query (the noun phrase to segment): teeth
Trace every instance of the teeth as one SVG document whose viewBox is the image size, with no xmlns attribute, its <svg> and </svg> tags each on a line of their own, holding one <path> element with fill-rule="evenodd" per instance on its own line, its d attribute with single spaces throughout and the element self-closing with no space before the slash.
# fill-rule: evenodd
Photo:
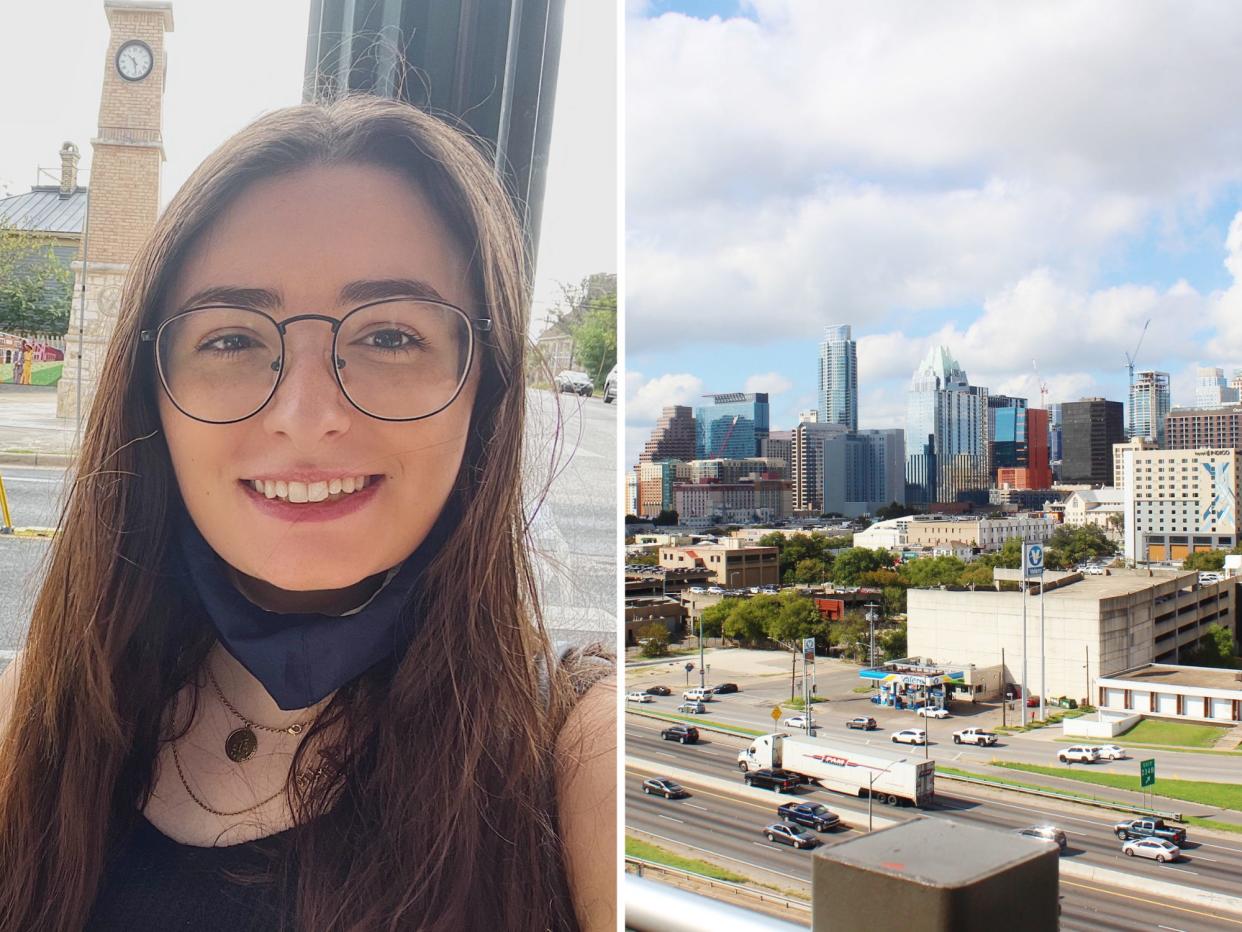
<svg viewBox="0 0 1242 932">
<path fill-rule="evenodd" d="M 249 479 L 251 487 L 258 493 L 270 499 L 276 498 L 292 503 L 322 502 L 332 496 L 364 490 L 368 483 L 368 476 L 351 476 L 309 483 L 294 481 Z"/>
</svg>

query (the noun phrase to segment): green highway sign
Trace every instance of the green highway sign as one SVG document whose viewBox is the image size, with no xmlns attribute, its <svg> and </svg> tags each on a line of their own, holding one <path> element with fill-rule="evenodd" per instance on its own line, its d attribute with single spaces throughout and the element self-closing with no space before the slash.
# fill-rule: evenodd
<svg viewBox="0 0 1242 932">
<path fill-rule="evenodd" d="M 1147 787 L 1152 785 L 1156 782 L 1155 769 L 1156 759 L 1148 759 L 1140 762 L 1141 787 Z"/>
</svg>

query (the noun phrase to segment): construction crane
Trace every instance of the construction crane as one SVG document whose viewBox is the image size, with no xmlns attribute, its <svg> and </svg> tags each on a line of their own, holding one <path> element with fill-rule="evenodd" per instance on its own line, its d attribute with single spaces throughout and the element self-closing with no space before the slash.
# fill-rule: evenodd
<svg viewBox="0 0 1242 932">
<path fill-rule="evenodd" d="M 1047 383 L 1040 377 L 1036 360 L 1032 360 L 1033 368 L 1035 372 L 1041 402 L 1040 407 L 1044 410 L 1048 409 L 1047 405 L 1048 387 Z"/>
<path fill-rule="evenodd" d="M 1128 392 L 1127 401 L 1129 430 L 1127 436 L 1133 436 L 1134 430 L 1133 392 L 1135 363 L 1144 338 L 1151 321 L 1149 318 L 1145 323 L 1133 354 L 1126 354 L 1126 359 L 1128 371 Z"/>
</svg>

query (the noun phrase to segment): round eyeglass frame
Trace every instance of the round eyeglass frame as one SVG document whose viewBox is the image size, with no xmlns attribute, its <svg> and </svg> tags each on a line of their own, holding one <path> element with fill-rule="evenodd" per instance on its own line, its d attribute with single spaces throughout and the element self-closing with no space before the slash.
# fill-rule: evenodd
<svg viewBox="0 0 1242 932">
<path fill-rule="evenodd" d="M 473 318 L 462 309 L 446 302 L 408 296 L 396 296 L 366 303 L 352 309 L 340 319 L 320 314 L 300 314 L 278 322 L 264 311 L 239 305 L 207 304 L 183 310 L 161 322 L 157 328 L 140 330 L 139 342 L 153 344 L 157 372 L 164 392 L 177 410 L 186 416 L 201 423 L 224 425 L 247 420 L 262 411 L 274 396 L 284 378 L 286 353 L 285 332 L 290 324 L 304 320 L 316 320 L 330 323 L 332 331 L 333 374 L 339 390 L 352 407 L 368 417 L 387 422 L 411 422 L 434 416 L 447 408 L 458 398 L 469 376 L 475 353 L 475 332 L 492 332 L 493 322 L 491 318 Z M 340 376 L 343 360 L 337 355 L 337 341 L 342 326 L 353 314 L 384 304 L 410 301 L 441 307 L 457 313 L 466 324 L 468 337 L 467 357 L 462 375 L 452 395 L 439 407 L 428 413 L 406 418 L 383 417 L 366 410 L 349 395 Z M 280 340 L 277 377 L 265 399 L 249 413 L 240 417 L 221 421 L 197 417 L 184 409 L 169 388 L 158 349 L 161 334 L 170 323 L 196 312 L 211 309 L 243 310 L 266 318 L 277 330 Z"/>
</svg>

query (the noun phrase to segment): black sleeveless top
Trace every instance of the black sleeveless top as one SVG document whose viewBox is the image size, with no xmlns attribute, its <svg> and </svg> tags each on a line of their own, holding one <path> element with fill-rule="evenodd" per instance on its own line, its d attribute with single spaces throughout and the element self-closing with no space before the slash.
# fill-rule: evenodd
<svg viewBox="0 0 1242 932">
<path fill-rule="evenodd" d="M 112 849 L 87 928 L 91 932 L 269 932 L 281 928 L 280 897 L 271 875 L 273 859 L 287 849 L 293 829 L 252 841 L 224 847 L 199 847 L 178 843 L 161 832 L 141 815 L 131 832 Z M 267 875 L 267 881 L 255 882 L 257 875 Z"/>
</svg>

